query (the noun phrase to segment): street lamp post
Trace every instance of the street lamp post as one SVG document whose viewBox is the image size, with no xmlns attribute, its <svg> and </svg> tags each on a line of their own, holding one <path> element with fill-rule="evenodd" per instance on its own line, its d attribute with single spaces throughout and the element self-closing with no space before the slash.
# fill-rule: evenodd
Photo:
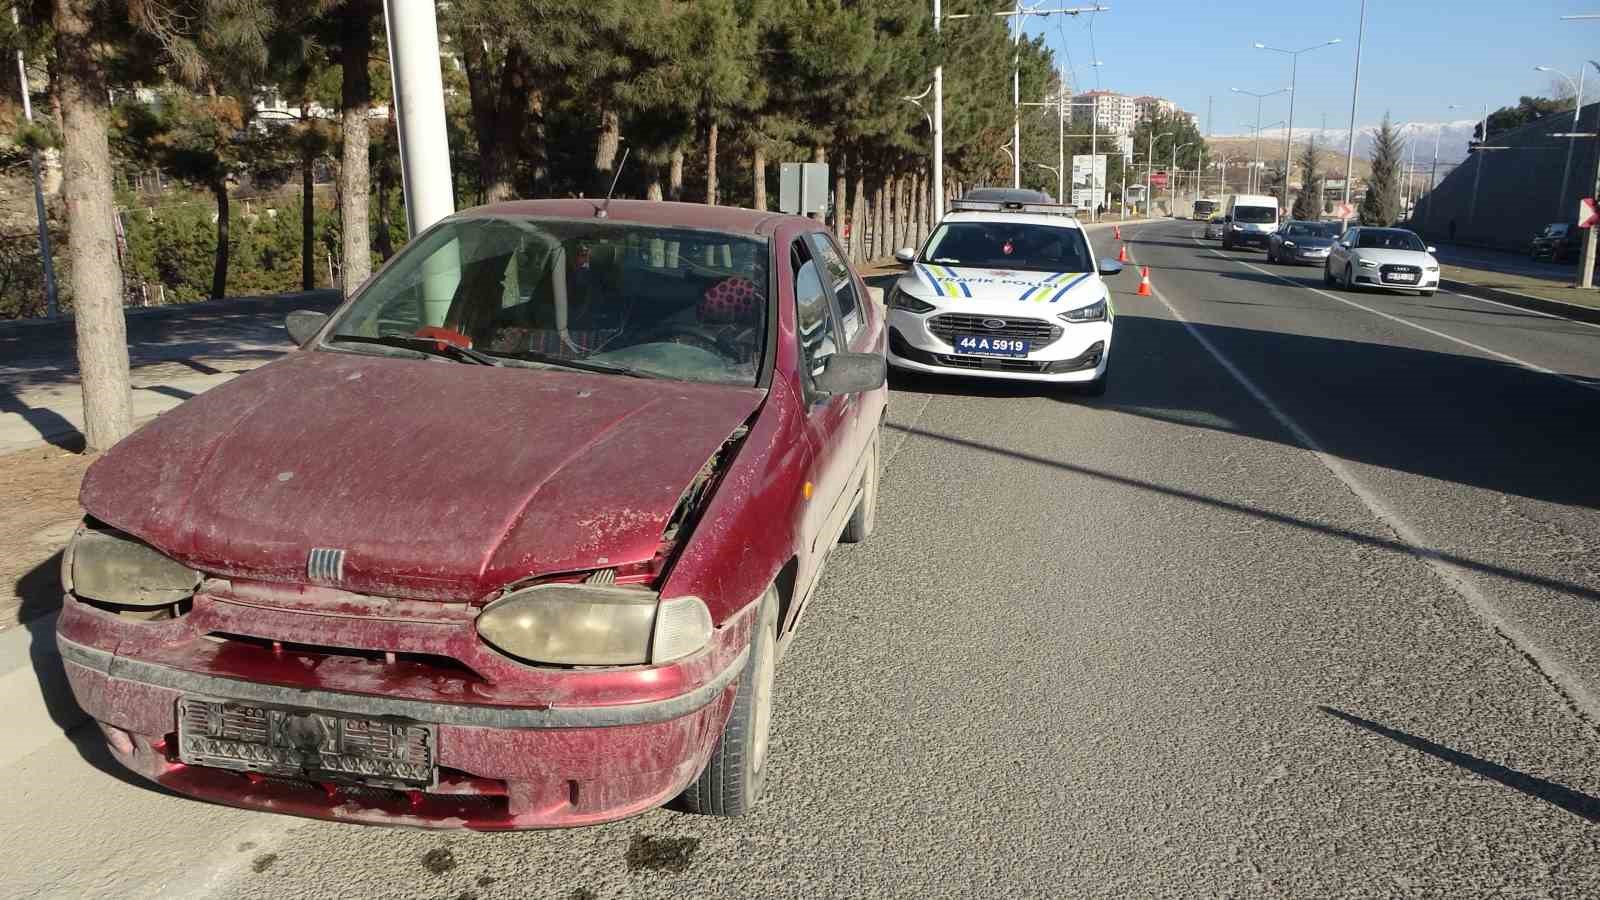
<svg viewBox="0 0 1600 900">
<path fill-rule="evenodd" d="M 1596 262 L 1597 238 L 1597 229 L 1592 227 L 1587 230 L 1584 245 L 1584 251 L 1580 265 L 1579 286 L 1585 288 L 1593 288 L 1593 275 Z M 1594 184 L 1592 196 L 1600 197 L 1600 142 L 1597 142 Z M 1590 59 L 1589 64 L 1600 71 L 1600 63 Z M 1600 136 L 1600 123 L 1597 123 L 1596 133 Z"/>
<path fill-rule="evenodd" d="M 1257 99 L 1256 133 L 1253 158 L 1260 162 L 1260 138 L 1261 124 L 1260 124 L 1262 104 L 1265 98 L 1290 91 L 1290 87 L 1268 92 L 1255 92 L 1233 87 L 1230 91 L 1253 97 Z M 1252 184 L 1249 189 L 1253 191 L 1256 187 Z"/>
<path fill-rule="evenodd" d="M 1290 50 L 1268 46 L 1260 42 L 1254 44 L 1255 48 L 1289 55 L 1292 61 L 1291 69 L 1290 102 L 1284 147 L 1285 172 L 1289 172 L 1292 136 L 1298 56 L 1309 51 L 1340 43 L 1342 38 L 1335 38 L 1324 42 L 1297 50 Z M 1287 207 L 1288 178 L 1286 174 L 1282 188 L 1281 202 Z"/>
<path fill-rule="evenodd" d="M 1156 141 L 1162 138 L 1175 136 L 1173 132 L 1163 133 L 1158 135 L 1154 134 L 1152 128 L 1152 133 L 1149 139 L 1147 147 L 1147 181 L 1145 199 L 1147 210 L 1147 216 L 1153 212 L 1153 176 L 1154 148 Z"/>
<path fill-rule="evenodd" d="M 1354 71 L 1351 108 L 1347 138 L 1346 169 L 1343 192 L 1342 205 L 1347 208 L 1349 204 L 1353 177 L 1353 157 L 1356 123 L 1357 102 L 1359 90 L 1360 65 L 1364 40 L 1365 0 L 1361 1 L 1358 29 L 1358 40 Z"/>
<path fill-rule="evenodd" d="M 1172 149 L 1172 163 L 1170 168 L 1169 199 L 1169 215 L 1175 216 L 1176 202 L 1177 162 L 1177 155 L 1179 151 L 1194 144 L 1194 142 L 1186 142 L 1181 145 L 1175 145 Z"/>
<path fill-rule="evenodd" d="M 1560 75 L 1575 92 L 1575 96 L 1572 127 L 1573 132 L 1579 131 L 1579 119 L 1582 108 L 1585 70 L 1581 67 L 1577 82 L 1563 72 L 1550 66 L 1539 65 L 1534 67 L 1536 71 L 1549 72 Z M 1568 191 L 1573 155 L 1573 144 L 1570 140 L 1568 143 L 1560 191 L 1557 198 L 1556 215 L 1558 221 L 1562 219 L 1565 213 L 1564 206 L 1568 201 Z"/>
</svg>

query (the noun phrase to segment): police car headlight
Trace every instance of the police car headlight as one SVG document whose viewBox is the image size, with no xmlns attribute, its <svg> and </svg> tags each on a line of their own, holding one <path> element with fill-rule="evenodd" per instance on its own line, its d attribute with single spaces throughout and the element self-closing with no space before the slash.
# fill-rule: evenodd
<svg viewBox="0 0 1600 900">
<path fill-rule="evenodd" d="M 1071 323 L 1083 323 L 1101 321 L 1106 320 L 1106 301 L 1103 299 L 1092 304 L 1059 314 L 1058 318 Z"/>
<path fill-rule="evenodd" d="M 887 305 L 890 309 L 896 309 L 918 314 L 934 311 L 937 307 L 910 295 L 902 290 L 896 285 L 890 289 Z"/>
</svg>

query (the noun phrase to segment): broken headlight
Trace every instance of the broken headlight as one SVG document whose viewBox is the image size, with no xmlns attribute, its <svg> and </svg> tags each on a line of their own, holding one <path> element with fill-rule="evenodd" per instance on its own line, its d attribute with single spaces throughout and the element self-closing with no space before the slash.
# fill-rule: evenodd
<svg viewBox="0 0 1600 900">
<path fill-rule="evenodd" d="M 65 587 L 77 596 L 113 605 L 145 609 L 171 606 L 191 598 L 201 582 L 201 574 L 168 557 L 146 544 L 121 532 L 85 525 L 76 533 L 63 558 L 63 579 Z"/>
<path fill-rule="evenodd" d="M 704 646 L 712 634 L 710 612 L 697 597 L 660 600 L 654 591 L 618 586 L 562 583 L 540 585 L 512 592 L 486 606 L 475 623 L 480 636 L 503 653 L 529 663 L 563 665 L 617 665 L 660 664 L 689 655 Z"/>
</svg>

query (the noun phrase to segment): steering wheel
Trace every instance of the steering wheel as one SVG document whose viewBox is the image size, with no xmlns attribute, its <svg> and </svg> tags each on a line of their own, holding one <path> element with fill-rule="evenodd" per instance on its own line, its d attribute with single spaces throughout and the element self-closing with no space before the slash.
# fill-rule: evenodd
<svg viewBox="0 0 1600 900">
<path fill-rule="evenodd" d="M 715 334 L 702 326 L 684 323 L 668 323 L 648 333 L 639 343 L 650 343 L 654 342 L 683 344 L 705 350 L 727 358 L 738 359 L 740 355 L 736 346 L 728 337 Z"/>
</svg>

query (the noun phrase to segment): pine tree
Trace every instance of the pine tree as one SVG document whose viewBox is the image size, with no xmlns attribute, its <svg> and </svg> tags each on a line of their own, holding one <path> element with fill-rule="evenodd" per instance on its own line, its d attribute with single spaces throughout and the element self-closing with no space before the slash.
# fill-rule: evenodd
<svg viewBox="0 0 1600 900">
<path fill-rule="evenodd" d="M 1367 183 L 1367 191 L 1357 211 L 1362 225 L 1388 226 L 1397 221 L 1400 215 L 1400 167 L 1404 149 L 1404 141 L 1386 113 L 1375 135 L 1371 159 L 1371 175 Z"/>
<path fill-rule="evenodd" d="M 1321 215 L 1320 196 L 1322 192 L 1322 176 L 1320 172 L 1320 153 L 1314 134 L 1309 140 L 1305 149 L 1298 161 L 1301 168 L 1301 189 L 1294 202 L 1291 215 L 1295 220 L 1315 220 Z"/>
</svg>

